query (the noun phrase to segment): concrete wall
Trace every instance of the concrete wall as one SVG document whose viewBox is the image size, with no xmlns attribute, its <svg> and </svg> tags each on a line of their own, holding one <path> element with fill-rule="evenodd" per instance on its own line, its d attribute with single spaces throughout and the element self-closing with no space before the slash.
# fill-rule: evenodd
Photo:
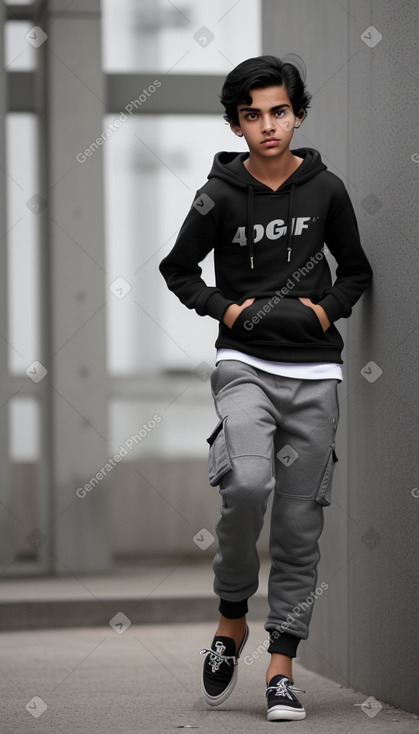
<svg viewBox="0 0 419 734">
<path fill-rule="evenodd" d="M 417 106 L 417 45 L 419 13 L 416 2 L 372 2 L 372 10 L 359 0 L 349 3 L 362 31 L 373 24 L 384 37 L 373 49 L 359 42 L 358 34 L 350 33 L 351 53 L 358 51 L 349 68 L 349 100 L 356 100 L 356 107 L 349 104 L 349 141 L 348 176 L 357 183 L 360 221 L 375 271 L 374 288 L 350 324 L 351 343 L 354 347 L 349 356 L 349 387 L 354 394 L 349 403 L 349 555 L 349 596 L 350 644 L 348 652 L 350 678 L 353 686 L 365 690 L 368 683 L 377 697 L 408 710 L 419 712 L 417 631 L 419 615 L 417 519 L 419 513 L 418 482 L 418 406 L 419 380 L 416 366 L 419 346 L 417 300 L 418 251 L 416 238 L 418 189 Z M 373 360 L 383 372 L 373 383 L 368 381 L 379 375 L 378 367 L 362 369 Z"/>
<path fill-rule="evenodd" d="M 330 584 L 327 592 L 317 600 L 308 641 L 301 645 L 300 661 L 319 672 L 393 705 L 418 713 L 417 664 L 417 640 L 418 617 L 417 520 L 419 508 L 417 464 L 418 429 L 418 348 L 417 289 L 418 257 L 415 229 L 418 190 L 416 183 L 419 166 L 414 105 L 417 87 L 414 46 L 418 31 L 417 2 L 351 0 L 344 5 L 331 0 L 296 2 L 264 2 L 264 52 L 282 55 L 291 51 L 303 57 L 308 67 L 308 86 L 314 94 L 312 110 L 301 131 L 329 158 L 332 171 L 340 168 L 357 212 L 363 242 L 374 269 L 374 286 L 355 308 L 349 323 L 345 351 L 346 383 L 341 394 L 341 418 L 338 443 L 340 459 L 334 485 L 334 503 L 325 512 L 326 526 L 321 542 L 322 557 L 318 578 Z"/>
</svg>

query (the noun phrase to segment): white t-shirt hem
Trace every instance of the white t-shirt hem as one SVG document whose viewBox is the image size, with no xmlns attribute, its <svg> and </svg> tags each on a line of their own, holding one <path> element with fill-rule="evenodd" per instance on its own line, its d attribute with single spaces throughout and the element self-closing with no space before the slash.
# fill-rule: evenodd
<svg viewBox="0 0 419 734">
<path fill-rule="evenodd" d="M 343 377 L 341 365 L 336 363 L 298 363 L 278 362 L 261 359 L 232 349 L 220 348 L 216 354 L 216 363 L 225 360 L 235 360 L 243 362 L 249 365 L 275 375 L 299 379 L 308 379 L 312 380 L 325 379 L 335 379 L 342 381 Z"/>
</svg>

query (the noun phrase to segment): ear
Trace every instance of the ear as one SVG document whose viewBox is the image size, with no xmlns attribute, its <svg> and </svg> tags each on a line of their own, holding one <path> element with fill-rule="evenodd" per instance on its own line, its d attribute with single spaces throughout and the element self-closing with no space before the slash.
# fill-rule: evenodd
<svg viewBox="0 0 419 734">
<path fill-rule="evenodd" d="M 299 128 L 301 125 L 306 116 L 306 111 L 303 109 L 302 108 L 296 116 L 296 121 L 294 126 L 295 128 Z"/>
<path fill-rule="evenodd" d="M 235 124 L 231 122 L 230 125 L 230 127 L 233 133 L 238 136 L 243 138 L 243 134 L 240 126 Z"/>
</svg>

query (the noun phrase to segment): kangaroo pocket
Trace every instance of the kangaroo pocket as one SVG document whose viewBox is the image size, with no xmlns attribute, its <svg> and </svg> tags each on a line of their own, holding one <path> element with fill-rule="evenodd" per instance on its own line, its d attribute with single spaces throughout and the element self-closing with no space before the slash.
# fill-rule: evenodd
<svg viewBox="0 0 419 734">
<path fill-rule="evenodd" d="M 231 332 L 242 341 L 254 343 L 305 343 L 312 343 L 324 339 L 324 332 L 317 316 L 313 309 L 305 305 L 297 298 L 282 298 L 278 296 L 268 298 L 256 299 L 254 303 L 244 309 L 234 323 Z"/>
</svg>

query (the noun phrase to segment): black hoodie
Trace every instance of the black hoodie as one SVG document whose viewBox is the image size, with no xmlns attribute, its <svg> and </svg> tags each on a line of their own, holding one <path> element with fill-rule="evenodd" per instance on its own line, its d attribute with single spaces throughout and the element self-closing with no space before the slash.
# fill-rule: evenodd
<svg viewBox="0 0 419 734">
<path fill-rule="evenodd" d="M 312 149 L 296 149 L 292 153 L 304 159 L 296 171 L 275 191 L 255 179 L 242 164 L 249 154 L 224 152 L 216 154 L 207 182 L 198 192 L 172 250 L 160 263 L 160 270 L 170 288 L 188 308 L 194 308 L 199 315 L 208 315 L 220 321 L 219 334 L 215 346 L 235 349 L 263 359 L 282 362 L 341 362 L 342 339 L 333 322 L 350 315 L 353 306 L 367 287 L 372 277 L 371 268 L 361 245 L 354 211 L 344 185 L 339 178 L 327 170 L 318 152 Z M 252 297 L 257 300 L 241 312 L 231 329 L 222 323 L 223 314 L 229 305 Z M 215 288 L 202 281 L 199 263 L 214 249 Z M 331 325 L 325 333 L 314 310 L 300 302 L 298 297 L 307 297 L 324 308 Z M 336 278 L 332 286 L 331 273 L 325 254 L 329 250 L 337 261 Z"/>
</svg>

